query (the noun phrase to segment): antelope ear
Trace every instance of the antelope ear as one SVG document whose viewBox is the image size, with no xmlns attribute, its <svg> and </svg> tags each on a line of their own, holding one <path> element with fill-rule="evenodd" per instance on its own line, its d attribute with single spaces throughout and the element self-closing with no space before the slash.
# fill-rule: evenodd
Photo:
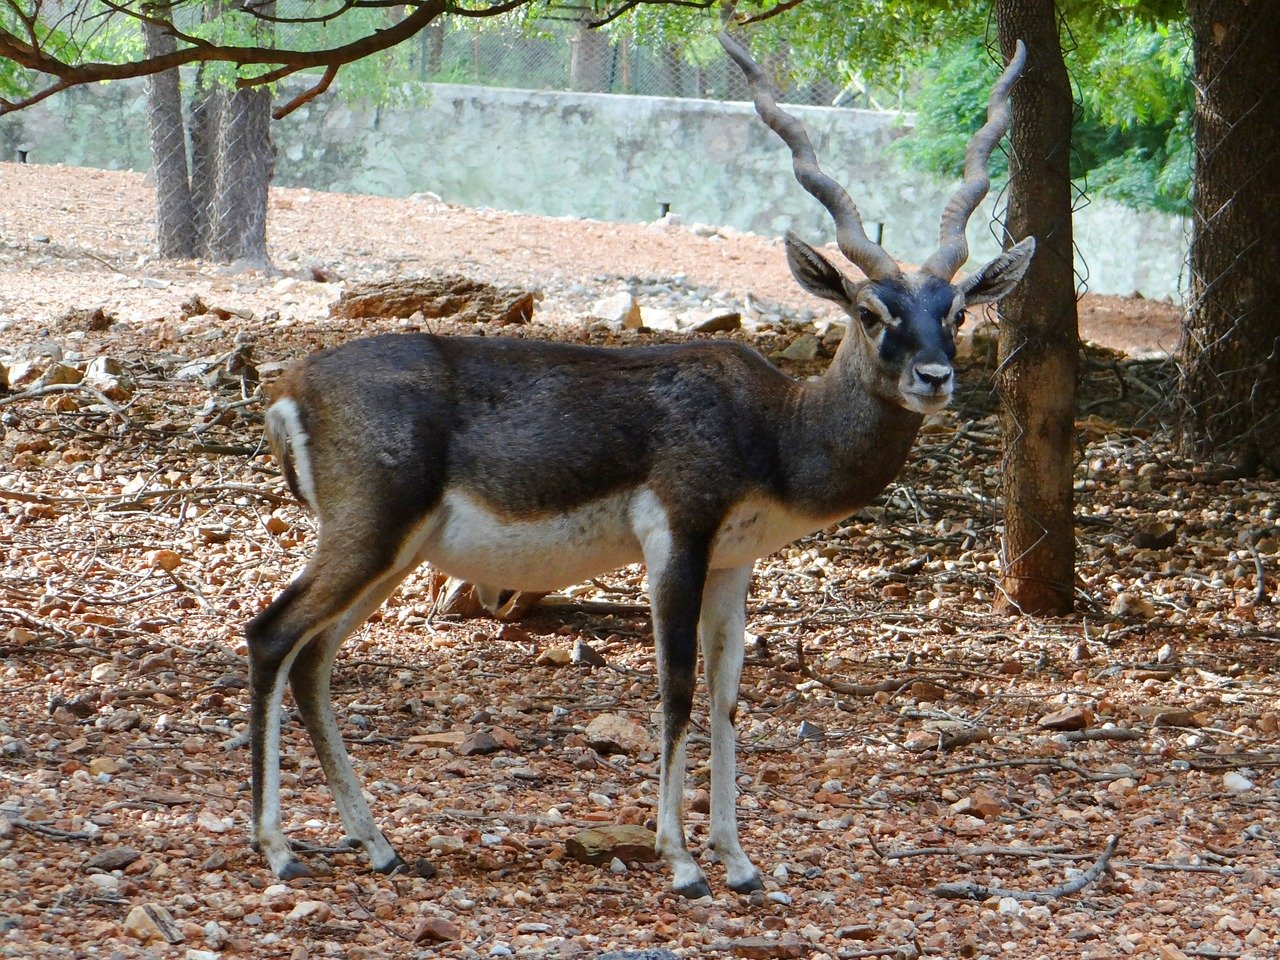
<svg viewBox="0 0 1280 960">
<path fill-rule="evenodd" d="M 999 301 L 1013 289 L 1029 267 L 1036 246 L 1034 237 L 1027 237 L 964 279 L 957 285 L 965 297 L 966 305 L 972 305 Z"/>
<path fill-rule="evenodd" d="M 848 309 L 853 305 L 853 299 L 844 276 L 828 259 L 789 230 L 785 236 L 785 247 L 789 266 L 795 278 L 802 288 L 814 295 L 834 302 Z"/>
</svg>

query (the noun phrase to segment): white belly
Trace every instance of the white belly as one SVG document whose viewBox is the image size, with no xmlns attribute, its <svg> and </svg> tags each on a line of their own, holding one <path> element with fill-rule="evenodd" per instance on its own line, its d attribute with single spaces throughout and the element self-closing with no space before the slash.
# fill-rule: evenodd
<svg viewBox="0 0 1280 960">
<path fill-rule="evenodd" d="M 427 561 L 436 569 L 471 582 L 518 590 L 550 592 L 646 559 L 643 543 L 658 554 L 648 559 L 661 562 L 672 539 L 666 517 L 657 498 L 646 487 L 597 500 L 564 514 L 529 520 L 514 519 L 501 515 L 458 489 L 447 489 L 439 505 L 415 530 L 399 552 L 401 565 Z M 837 519 L 803 516 L 766 497 L 751 497 L 740 502 L 728 513 L 713 541 L 710 562 L 712 569 L 744 566 Z"/>
<path fill-rule="evenodd" d="M 532 520 L 514 520 L 494 512 L 459 490 L 446 490 L 439 507 L 420 525 L 402 552 L 455 577 L 503 588 L 532 591 L 556 590 L 641 560 L 642 552 L 630 519 L 631 492 L 598 500 L 564 514 Z"/>
</svg>

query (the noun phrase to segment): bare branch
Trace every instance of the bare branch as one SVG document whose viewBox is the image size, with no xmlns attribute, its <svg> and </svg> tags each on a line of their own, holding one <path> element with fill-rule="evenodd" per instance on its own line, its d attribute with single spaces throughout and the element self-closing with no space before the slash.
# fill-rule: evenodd
<svg viewBox="0 0 1280 960">
<path fill-rule="evenodd" d="M 953 899 L 969 899 L 983 901 L 993 897 L 1026 900 L 1043 903 L 1078 892 L 1098 879 L 1105 872 L 1118 844 L 1118 836 L 1112 835 L 1108 839 L 1105 849 L 1095 864 L 1071 881 L 1045 891 L 1024 891 L 992 887 L 972 882 L 942 884 L 933 888 L 932 892 L 938 896 Z"/>
<path fill-rule="evenodd" d="M 649 6 L 662 5 L 682 7 L 697 9 L 708 9 L 716 4 L 719 0 L 628 0 L 620 7 L 612 11 L 602 19 L 590 21 L 587 27 L 594 28 L 606 25 L 638 6 L 643 5 Z"/>
<path fill-rule="evenodd" d="M 805 0 L 784 0 L 774 7 L 767 11 L 745 18 L 740 22 L 744 25 L 751 24 L 771 19 L 800 5 Z"/>
<path fill-rule="evenodd" d="M 182 33 L 169 20 L 123 6 L 116 0 L 103 0 L 113 10 L 159 27 L 189 45 L 172 52 L 123 63 L 88 62 L 84 63 L 66 63 L 35 43 L 27 43 L 5 30 L 0 30 L 0 55 L 26 68 L 57 78 L 57 83 L 35 95 L 19 100 L 0 100 L 0 115 L 24 108 L 68 87 L 94 82 L 142 77 L 196 62 L 229 62 L 239 66 L 276 65 L 283 71 L 276 76 L 316 67 L 338 67 L 390 48 L 417 34 L 449 8 L 451 0 L 423 0 L 410 15 L 396 23 L 339 46 L 317 50 L 301 50 L 217 44 Z M 467 13 L 472 16 L 494 16 L 523 6 L 529 0 L 507 0 L 507 2 Z M 271 81 L 256 76 L 249 85 Z M 14 0 L 8 0 L 9 6 L 21 13 Z"/>
<path fill-rule="evenodd" d="M 327 90 L 338 73 L 339 67 L 331 64 L 326 70 L 320 81 L 310 88 L 304 91 L 285 104 L 275 109 L 272 114 L 273 119 L 280 120 Z"/>
</svg>

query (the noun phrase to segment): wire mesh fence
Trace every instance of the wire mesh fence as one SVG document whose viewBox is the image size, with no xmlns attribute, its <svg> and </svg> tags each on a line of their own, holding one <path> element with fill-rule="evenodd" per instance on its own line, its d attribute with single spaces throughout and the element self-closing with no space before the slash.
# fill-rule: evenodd
<svg viewBox="0 0 1280 960">
<path fill-rule="evenodd" d="M 1275 253 L 1280 247 L 1280 227 L 1274 214 L 1280 204 L 1280 183 L 1274 175 L 1280 160 L 1280 110 L 1276 106 L 1280 91 L 1276 47 L 1280 31 L 1273 13 L 1240 4 L 1223 17 L 1193 10 L 1192 29 L 1196 33 L 1194 75 L 1197 98 L 1195 129 L 1194 238 L 1189 252 L 1187 314 L 1180 350 L 1179 409 L 1186 446 L 1207 458 L 1230 460 L 1248 469 L 1262 464 L 1280 472 L 1280 331 L 1273 304 L 1280 271 Z"/>
<path fill-rule="evenodd" d="M 710 57 L 705 64 L 681 43 L 656 39 L 641 43 L 632 37 L 590 28 L 590 9 L 563 8 L 560 16 L 541 19 L 530 25 L 511 23 L 435 23 L 418 37 L 410 58 L 418 80 L 530 89 L 745 101 L 751 98 L 742 74 L 722 56 Z M 788 102 L 815 105 L 863 106 L 863 88 L 831 79 L 797 83 L 782 55 L 769 64 Z"/>
</svg>

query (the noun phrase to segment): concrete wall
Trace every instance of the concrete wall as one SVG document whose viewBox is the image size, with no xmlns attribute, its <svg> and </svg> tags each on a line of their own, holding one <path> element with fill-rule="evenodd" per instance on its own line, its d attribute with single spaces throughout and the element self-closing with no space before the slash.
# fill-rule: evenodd
<svg viewBox="0 0 1280 960">
<path fill-rule="evenodd" d="M 452 203 L 538 213 L 630 221 L 654 220 L 664 202 L 685 219 L 772 235 L 791 228 L 816 241 L 832 236 L 828 217 L 793 180 L 788 152 L 760 122 L 749 104 L 630 96 L 514 90 L 458 85 L 430 85 L 420 103 L 383 110 L 362 109 L 329 97 L 308 105 L 276 126 L 277 184 L 396 196 L 431 190 Z M 936 244 L 938 217 L 953 187 L 907 168 L 891 143 L 908 132 L 898 114 L 797 106 L 826 170 L 852 192 L 871 235 L 883 223 L 886 248 L 902 259 L 919 262 Z M 146 169 L 149 164 L 141 85 L 113 84 L 72 91 L 0 121 L 0 146 L 8 158 L 19 142 L 31 145 L 31 162 L 60 162 L 115 168 Z M 1176 296 L 1186 244 L 1186 223 L 1174 218 L 1137 212 L 1096 199 L 1076 213 L 1077 267 L 1092 292 Z M 970 236 L 974 259 L 993 256 L 998 247 L 992 228 L 992 197 L 971 221 Z"/>
</svg>

